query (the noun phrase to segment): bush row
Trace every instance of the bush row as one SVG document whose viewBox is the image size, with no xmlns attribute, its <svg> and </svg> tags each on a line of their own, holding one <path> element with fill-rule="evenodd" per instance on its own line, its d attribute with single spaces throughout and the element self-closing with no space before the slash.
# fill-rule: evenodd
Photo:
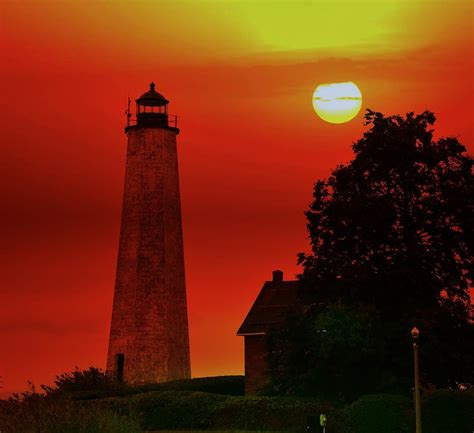
<svg viewBox="0 0 474 433">
<path fill-rule="evenodd" d="M 22 400 L 0 401 L 0 431 L 7 433 L 78 433 L 129 433 L 147 430 L 176 429 L 245 430 L 304 431 L 309 415 L 318 418 L 322 412 L 328 415 L 327 433 L 414 433 L 413 403 L 411 398 L 397 395 L 367 395 L 344 407 L 335 407 L 317 400 L 287 397 L 235 396 L 195 391 L 179 391 L 166 390 L 146 392 L 118 397 L 111 397 L 92 400 L 74 401 L 65 396 L 44 396 L 32 393 Z M 425 396 L 422 407 L 423 433 L 472 433 L 474 426 L 474 390 L 441 390 Z"/>
<path fill-rule="evenodd" d="M 99 401 L 103 407 L 121 414 L 134 413 L 139 420 L 144 430 L 173 429 L 265 430 L 281 430 L 304 429 L 308 415 L 330 411 L 330 407 L 317 401 L 295 398 L 269 397 L 229 396 L 191 391 L 156 391 L 120 398 L 110 398 Z"/>
<path fill-rule="evenodd" d="M 286 430 L 301 431 L 305 429 L 308 417 L 326 413 L 328 417 L 327 433 L 414 433 L 414 417 L 412 400 L 405 396 L 381 394 L 364 396 L 353 403 L 344 407 L 335 408 L 328 404 L 309 399 L 284 397 L 242 396 L 230 396 L 191 391 L 154 391 L 120 398 L 110 398 L 99 401 L 102 407 L 120 414 L 134 414 L 144 430 L 173 429 L 256 430 Z M 422 408 L 424 433 L 472 433 L 474 426 L 474 390 L 440 390 L 425 397 Z"/>
</svg>

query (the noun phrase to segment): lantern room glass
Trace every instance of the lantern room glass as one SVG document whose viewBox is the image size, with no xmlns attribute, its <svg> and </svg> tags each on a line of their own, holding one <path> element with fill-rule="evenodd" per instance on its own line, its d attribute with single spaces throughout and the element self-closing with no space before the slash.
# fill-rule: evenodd
<svg viewBox="0 0 474 433">
<path fill-rule="evenodd" d="M 150 106 L 138 104 L 136 104 L 136 112 L 137 114 L 144 113 L 152 113 L 167 114 L 167 104 L 162 105 L 158 106 Z"/>
</svg>

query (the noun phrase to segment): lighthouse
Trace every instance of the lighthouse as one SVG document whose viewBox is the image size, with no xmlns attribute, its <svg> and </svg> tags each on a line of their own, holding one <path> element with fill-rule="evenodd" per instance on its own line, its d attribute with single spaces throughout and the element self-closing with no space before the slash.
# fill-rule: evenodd
<svg viewBox="0 0 474 433">
<path fill-rule="evenodd" d="M 128 140 L 120 235 L 112 316 L 106 369 L 119 380 L 132 384 L 156 383 L 190 377 L 190 358 L 180 197 L 177 150 L 177 117 L 168 114 L 168 100 L 155 90 L 155 85 L 151 82 L 149 90 L 136 100 L 136 112 L 132 114 L 129 105 L 125 130 Z"/>
</svg>

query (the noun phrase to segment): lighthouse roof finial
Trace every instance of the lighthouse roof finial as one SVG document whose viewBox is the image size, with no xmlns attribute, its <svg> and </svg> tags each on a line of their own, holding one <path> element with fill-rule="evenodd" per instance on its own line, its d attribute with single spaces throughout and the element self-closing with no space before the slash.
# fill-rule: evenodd
<svg viewBox="0 0 474 433">
<path fill-rule="evenodd" d="M 151 81 L 149 91 L 143 94 L 136 100 L 137 104 L 144 106 L 162 106 L 167 104 L 170 102 L 166 98 L 155 90 L 155 83 Z"/>
</svg>

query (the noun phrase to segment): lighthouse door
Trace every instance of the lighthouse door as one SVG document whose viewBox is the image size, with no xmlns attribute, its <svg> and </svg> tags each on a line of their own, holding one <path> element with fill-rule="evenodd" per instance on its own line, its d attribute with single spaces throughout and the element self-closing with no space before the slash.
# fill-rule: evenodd
<svg viewBox="0 0 474 433">
<path fill-rule="evenodd" d="M 121 353 L 120 353 L 116 355 L 116 378 L 118 382 L 123 382 L 124 367 L 125 355 Z"/>
</svg>

